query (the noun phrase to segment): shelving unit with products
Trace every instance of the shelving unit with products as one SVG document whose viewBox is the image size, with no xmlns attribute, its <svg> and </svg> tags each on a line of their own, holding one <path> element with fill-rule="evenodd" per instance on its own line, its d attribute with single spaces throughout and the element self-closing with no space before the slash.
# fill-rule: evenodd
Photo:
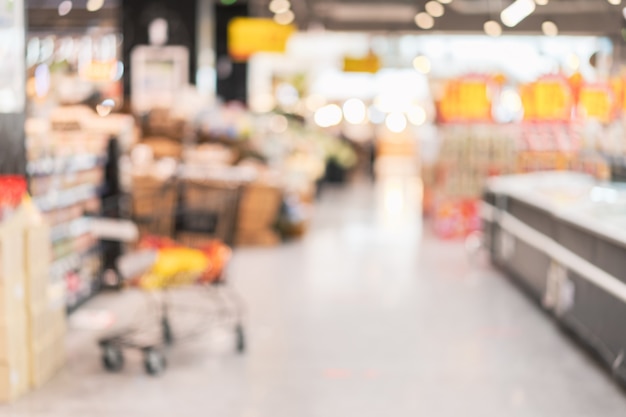
<svg viewBox="0 0 626 417">
<path fill-rule="evenodd" d="M 33 201 L 51 227 L 51 249 L 52 253 L 51 280 L 55 281 L 62 280 L 66 282 L 66 298 L 67 308 L 71 311 L 88 299 L 98 291 L 101 265 L 101 252 L 99 243 L 91 233 L 90 221 L 88 215 L 100 212 L 101 206 L 100 193 L 104 180 L 104 169 L 108 136 L 101 132 L 91 131 L 83 125 L 68 123 L 49 123 L 32 119 L 27 124 L 27 170 L 30 177 L 30 189 Z"/>
</svg>

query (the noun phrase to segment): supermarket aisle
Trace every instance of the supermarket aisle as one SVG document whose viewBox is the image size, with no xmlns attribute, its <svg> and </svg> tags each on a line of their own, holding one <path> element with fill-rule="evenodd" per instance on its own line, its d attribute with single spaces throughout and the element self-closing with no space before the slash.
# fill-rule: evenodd
<svg viewBox="0 0 626 417">
<path fill-rule="evenodd" d="M 231 276 L 249 304 L 249 351 L 244 358 L 232 354 L 228 334 L 218 333 L 205 341 L 176 348 L 170 355 L 170 367 L 164 376 L 155 380 L 144 376 L 138 358 L 130 358 L 122 375 L 107 375 L 101 370 L 93 332 L 74 330 L 71 336 L 69 366 L 51 385 L 10 408 L 0 408 L 1 416 L 114 416 L 319 417 L 421 416 L 516 417 L 615 417 L 625 415 L 626 398 L 606 375 L 510 283 L 484 266 L 470 266 L 460 244 L 438 241 L 424 233 L 414 207 L 419 204 L 419 182 L 392 178 L 374 188 L 361 184 L 346 190 L 326 190 L 308 238 L 276 249 L 247 249 L 238 251 Z M 87 307 L 92 310 L 110 308 L 122 318 L 129 315 L 137 294 L 129 294 L 101 297 Z"/>
</svg>

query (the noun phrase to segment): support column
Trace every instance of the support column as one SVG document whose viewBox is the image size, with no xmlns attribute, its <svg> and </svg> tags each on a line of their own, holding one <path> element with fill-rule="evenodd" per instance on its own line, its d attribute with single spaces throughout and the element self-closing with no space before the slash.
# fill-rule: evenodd
<svg viewBox="0 0 626 417">
<path fill-rule="evenodd" d="M 248 67 L 247 63 L 236 63 L 232 62 L 228 54 L 228 24 L 230 20 L 236 17 L 246 17 L 249 13 L 248 4 L 238 4 L 231 5 L 215 4 L 216 50 L 217 94 L 224 102 L 232 101 L 247 102 L 247 97 Z"/>
<path fill-rule="evenodd" d="M 0 45 L 4 44 L 2 58 L 7 60 L 0 65 L 7 66 L 0 70 L 0 90 L 5 90 L 5 98 L 0 104 L 0 174 L 25 174 L 26 168 L 25 137 L 24 129 L 25 117 L 25 46 L 26 25 L 24 1 L 20 0 L 14 0 L 13 7 L 13 13 L 9 12 L 0 23 L 0 28 L 5 29 L 0 36 L 8 38 L 0 39 Z"/>
</svg>

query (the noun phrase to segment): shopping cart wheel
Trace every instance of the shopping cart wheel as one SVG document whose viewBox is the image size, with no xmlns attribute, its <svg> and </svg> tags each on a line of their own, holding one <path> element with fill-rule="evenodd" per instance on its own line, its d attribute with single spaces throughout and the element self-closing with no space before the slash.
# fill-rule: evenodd
<svg viewBox="0 0 626 417">
<path fill-rule="evenodd" d="M 144 364 L 146 372 L 150 375 L 155 376 L 161 374 L 165 370 L 166 366 L 166 360 L 164 355 L 159 351 L 153 348 L 149 348 L 144 351 Z"/>
<path fill-rule="evenodd" d="M 236 344 L 236 349 L 238 353 L 242 353 L 245 351 L 246 347 L 245 335 L 243 327 L 241 324 L 237 324 L 235 328 Z"/>
<path fill-rule="evenodd" d="M 123 354 L 122 349 L 116 346 L 106 344 L 102 348 L 102 362 L 105 369 L 110 372 L 118 372 L 122 370 L 124 365 L 124 358 Z"/>
</svg>

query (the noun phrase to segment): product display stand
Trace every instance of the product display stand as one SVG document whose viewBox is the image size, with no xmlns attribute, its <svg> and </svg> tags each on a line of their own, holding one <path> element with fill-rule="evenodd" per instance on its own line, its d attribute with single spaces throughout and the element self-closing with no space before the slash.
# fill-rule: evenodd
<svg viewBox="0 0 626 417">
<path fill-rule="evenodd" d="M 626 190 L 615 184 L 598 185 L 590 177 L 574 174 L 541 174 L 506 177 L 490 181 L 485 194 L 482 214 L 486 239 L 493 263 L 503 269 L 519 282 L 542 307 L 553 313 L 558 321 L 571 331 L 601 359 L 622 383 L 626 383 L 626 334 L 623 330 L 623 321 L 626 316 L 626 201 Z"/>
</svg>

